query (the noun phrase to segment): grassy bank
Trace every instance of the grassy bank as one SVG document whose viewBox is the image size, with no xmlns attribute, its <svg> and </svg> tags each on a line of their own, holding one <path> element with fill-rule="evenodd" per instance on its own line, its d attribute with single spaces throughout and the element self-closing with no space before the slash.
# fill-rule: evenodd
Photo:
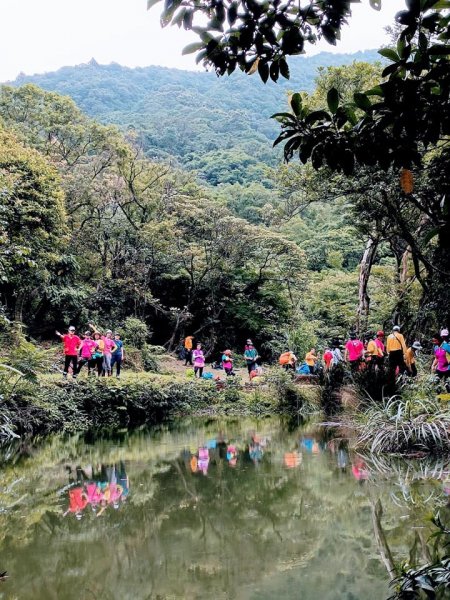
<svg viewBox="0 0 450 600">
<path fill-rule="evenodd" d="M 58 376 L 44 376 L 36 382 L 21 381 L 12 387 L 1 405 L 0 416 L 3 427 L 0 434 L 4 439 L 13 435 L 29 435 L 81 431 L 91 429 L 114 429 L 158 423 L 178 416 L 193 415 L 265 415 L 294 412 L 309 412 L 320 403 L 318 389 L 304 390 L 278 378 L 263 386 L 247 389 L 238 383 L 229 385 L 220 391 L 214 382 L 189 380 L 179 376 L 144 373 L 140 374 L 128 374 L 122 379 L 109 378 L 69 380 L 65 381 Z"/>
</svg>

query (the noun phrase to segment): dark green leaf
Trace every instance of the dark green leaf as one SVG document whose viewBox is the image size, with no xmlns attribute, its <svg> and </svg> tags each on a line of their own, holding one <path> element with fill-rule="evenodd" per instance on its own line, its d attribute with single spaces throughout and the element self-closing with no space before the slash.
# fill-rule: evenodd
<svg viewBox="0 0 450 600">
<path fill-rule="evenodd" d="M 300 94 L 298 93 L 294 93 L 291 98 L 290 101 L 291 107 L 294 113 L 297 117 L 301 115 L 302 105 L 302 98 Z"/>
<path fill-rule="evenodd" d="M 258 72 L 263 82 L 266 83 L 269 77 L 269 67 L 267 63 L 262 60 L 260 60 L 258 66 Z"/>
<path fill-rule="evenodd" d="M 367 95 L 363 93 L 355 93 L 354 96 L 354 101 L 357 107 L 363 110 L 366 110 L 371 109 L 372 105 Z"/>
<path fill-rule="evenodd" d="M 332 114 L 335 114 L 337 109 L 339 105 L 339 94 L 336 88 L 332 88 L 328 91 L 327 96 L 327 103 L 328 107 Z"/>
<path fill-rule="evenodd" d="M 182 55 L 186 55 L 191 54 L 205 47 L 204 43 L 202 42 L 195 42 L 190 44 L 183 48 L 182 53 Z"/>
<path fill-rule="evenodd" d="M 380 55 L 391 60 L 397 63 L 400 59 L 400 57 L 396 51 L 391 48 L 383 48 L 378 51 Z"/>
<path fill-rule="evenodd" d="M 290 78 L 290 74 L 289 67 L 286 60 L 282 57 L 279 61 L 279 65 L 280 73 L 285 79 L 289 79 Z"/>
</svg>

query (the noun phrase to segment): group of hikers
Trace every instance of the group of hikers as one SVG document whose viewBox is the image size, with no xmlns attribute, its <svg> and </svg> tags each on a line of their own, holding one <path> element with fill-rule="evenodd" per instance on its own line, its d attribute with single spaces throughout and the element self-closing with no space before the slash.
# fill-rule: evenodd
<svg viewBox="0 0 450 600">
<path fill-rule="evenodd" d="M 346 363 L 353 373 L 364 369 L 381 370 L 388 369 L 393 375 L 401 375 L 405 373 L 412 377 L 417 377 L 416 357 L 419 351 L 423 349 L 421 343 L 416 340 L 408 347 L 399 325 L 395 325 L 389 335 L 385 339 L 385 333 L 379 329 L 374 336 L 370 336 L 364 340 L 358 338 L 356 332 L 350 332 L 348 340 L 342 348 L 339 340 L 333 340 L 332 344 L 324 350 L 321 361 L 314 347 L 307 353 L 303 365 L 297 368 L 297 358 L 290 350 L 286 350 L 280 357 L 279 363 L 286 369 L 292 369 L 304 374 L 316 374 L 320 366 L 326 372 L 341 363 Z M 450 376 L 450 352 L 449 333 L 448 329 L 443 329 L 432 339 L 434 358 L 431 369 L 439 378 L 443 379 Z M 344 354 L 340 351 L 344 349 Z"/>
<path fill-rule="evenodd" d="M 196 343 L 194 349 L 194 336 L 187 336 L 182 343 L 180 348 L 179 357 L 185 360 L 185 366 L 193 366 L 194 370 L 194 376 L 199 378 L 203 377 L 203 372 L 205 365 L 205 357 L 201 343 Z M 258 362 L 260 358 L 259 354 L 254 345 L 251 339 L 247 339 L 244 351 L 244 357 L 250 380 L 258 373 Z M 221 360 L 218 366 L 223 369 L 227 377 L 235 376 L 233 352 L 228 349 L 221 352 Z"/>
<path fill-rule="evenodd" d="M 279 356 L 279 364 L 287 371 L 291 370 L 301 375 L 316 375 L 322 369 L 326 372 L 341 364 L 346 364 L 352 373 L 367 369 L 374 371 L 388 370 L 393 376 L 406 374 L 412 377 L 417 376 L 416 355 L 423 349 L 421 343 L 416 340 L 408 346 L 399 325 L 395 325 L 388 336 L 380 329 L 375 335 L 360 339 L 354 331 L 350 332 L 348 341 L 343 346 L 339 339 L 334 339 L 329 347 L 325 348 L 320 357 L 315 348 L 308 350 L 301 364 L 293 351 L 288 348 Z M 448 329 L 444 328 L 432 339 L 434 358 L 431 369 L 440 379 L 450 377 L 450 346 Z M 205 357 L 201 343 L 197 343 L 194 350 L 194 336 L 187 336 L 182 343 L 180 357 L 185 360 L 185 366 L 193 366 L 195 375 L 202 378 L 205 365 Z M 260 356 L 251 339 L 247 339 L 243 355 L 250 380 L 259 373 Z M 235 375 L 233 352 L 228 349 L 221 353 L 221 360 L 218 366 L 224 370 L 227 377 Z"/>
<path fill-rule="evenodd" d="M 124 346 L 119 333 L 113 334 L 112 330 L 107 330 L 103 333 L 90 323 L 89 328 L 81 338 L 76 334 L 76 330 L 74 326 L 70 326 L 66 334 L 62 334 L 56 330 L 56 335 L 60 338 L 63 344 L 64 358 L 64 364 L 63 377 L 67 378 L 70 369 L 71 367 L 72 377 L 76 379 L 84 365 L 87 365 L 88 375 L 95 374 L 99 377 L 102 376 L 111 376 L 115 365 L 116 369 L 116 377 L 120 379 L 121 367 L 124 357 Z"/>
<path fill-rule="evenodd" d="M 353 373 L 364 369 L 381 370 L 387 369 L 394 375 L 406 373 L 414 378 L 417 374 L 416 357 L 422 346 L 417 339 L 408 347 L 399 325 L 395 325 L 387 338 L 382 330 L 364 340 L 358 338 L 356 332 L 350 332 L 348 340 L 343 347 L 337 338 L 326 348 L 321 357 L 313 347 L 306 354 L 301 365 L 293 352 L 288 347 L 280 356 L 279 363 L 284 369 L 293 371 L 303 375 L 315 375 L 320 370 L 329 371 L 341 363 L 347 364 Z M 75 326 L 70 326 L 66 334 L 55 331 L 63 343 L 64 353 L 64 364 L 63 377 L 67 378 L 70 367 L 74 378 L 78 376 L 83 366 L 87 365 L 88 375 L 111 376 L 115 367 L 117 377 L 120 377 L 122 363 L 124 359 L 124 346 L 120 334 L 107 329 L 103 334 L 91 322 L 88 329 L 81 338 L 76 333 Z M 441 380 L 450 377 L 450 346 L 448 329 L 444 328 L 432 338 L 434 358 L 431 369 Z M 194 348 L 194 336 L 188 335 L 181 344 L 179 356 L 185 361 L 185 366 L 193 366 L 194 376 L 200 378 L 205 377 L 204 371 L 206 360 L 201 342 L 197 342 Z M 250 381 L 260 373 L 260 356 L 251 339 L 247 339 L 244 349 L 243 355 Z M 222 352 L 219 367 L 223 369 L 227 377 L 235 376 L 233 351 L 227 349 Z"/>
</svg>

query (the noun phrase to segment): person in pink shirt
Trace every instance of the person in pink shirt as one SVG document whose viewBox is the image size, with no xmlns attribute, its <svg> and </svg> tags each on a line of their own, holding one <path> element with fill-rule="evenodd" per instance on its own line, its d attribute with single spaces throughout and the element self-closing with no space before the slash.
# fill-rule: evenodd
<svg viewBox="0 0 450 600">
<path fill-rule="evenodd" d="M 362 341 L 358 339 L 355 332 L 350 332 L 350 338 L 345 345 L 345 359 L 349 364 L 352 371 L 355 371 L 359 369 L 362 359 L 364 355 L 364 345 Z"/>
<path fill-rule="evenodd" d="M 90 331 L 85 331 L 84 338 L 81 343 L 80 352 L 80 360 L 78 366 L 77 374 L 79 374 L 83 366 L 86 364 L 88 365 L 88 376 L 91 374 L 92 370 L 95 366 L 95 360 L 93 360 L 93 355 L 98 344 L 92 339 Z"/>
<path fill-rule="evenodd" d="M 116 349 L 116 345 L 113 338 L 113 333 L 111 330 L 107 330 L 105 334 L 100 337 L 104 343 L 103 356 L 103 367 L 102 376 L 112 376 L 112 365 L 111 367 L 112 354 Z M 89 326 L 94 332 L 94 334 L 99 332 L 94 324 L 90 323 Z"/>
</svg>

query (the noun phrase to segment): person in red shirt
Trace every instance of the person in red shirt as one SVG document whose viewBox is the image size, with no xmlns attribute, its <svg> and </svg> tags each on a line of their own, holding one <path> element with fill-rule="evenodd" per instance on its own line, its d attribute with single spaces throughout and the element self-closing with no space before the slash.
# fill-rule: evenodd
<svg viewBox="0 0 450 600">
<path fill-rule="evenodd" d="M 333 355 L 330 349 L 326 348 L 324 353 L 323 355 L 323 359 L 325 366 L 325 370 L 328 371 L 331 367 L 331 366 L 333 359 Z"/>
<path fill-rule="evenodd" d="M 63 343 L 65 359 L 64 366 L 63 377 L 67 378 L 69 366 L 72 364 L 72 377 L 75 379 L 77 375 L 78 365 L 78 354 L 81 344 L 81 340 L 75 333 L 75 327 L 71 326 L 68 329 L 68 333 L 64 335 L 57 331 L 56 330 L 56 335 L 60 337 Z"/>
<path fill-rule="evenodd" d="M 355 371 L 359 369 L 364 353 L 364 345 L 362 341 L 358 339 L 355 332 L 351 332 L 350 337 L 345 346 L 345 359 L 349 364 L 352 371 Z"/>
</svg>

